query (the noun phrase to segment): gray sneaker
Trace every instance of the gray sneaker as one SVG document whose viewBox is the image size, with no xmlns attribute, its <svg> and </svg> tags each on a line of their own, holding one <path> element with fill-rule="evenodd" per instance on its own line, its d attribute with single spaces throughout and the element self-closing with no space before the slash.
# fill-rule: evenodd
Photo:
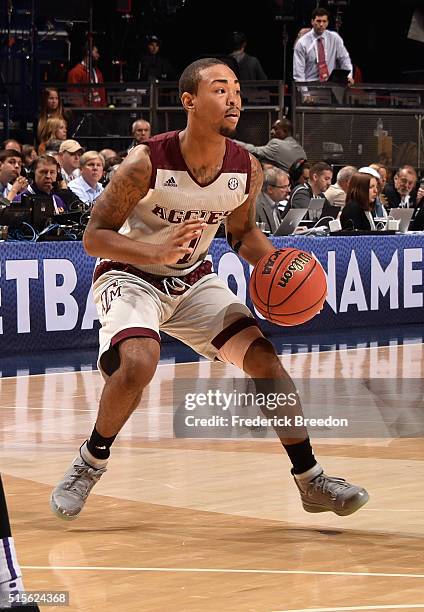
<svg viewBox="0 0 424 612">
<path fill-rule="evenodd" d="M 75 459 L 70 467 L 52 493 L 50 505 L 53 512 L 59 517 L 65 520 L 72 520 L 76 519 L 83 508 L 86 500 L 91 490 L 106 470 L 106 467 L 98 469 L 90 466 L 79 454 Z"/>
<path fill-rule="evenodd" d="M 306 484 L 300 483 L 295 479 L 297 485 L 300 492 L 303 508 L 308 512 L 315 513 L 331 511 L 340 516 L 346 516 L 352 514 L 366 504 L 369 498 L 367 491 L 361 487 L 349 483 L 345 480 L 341 478 L 333 477 L 328 476 L 322 473 Z"/>
</svg>

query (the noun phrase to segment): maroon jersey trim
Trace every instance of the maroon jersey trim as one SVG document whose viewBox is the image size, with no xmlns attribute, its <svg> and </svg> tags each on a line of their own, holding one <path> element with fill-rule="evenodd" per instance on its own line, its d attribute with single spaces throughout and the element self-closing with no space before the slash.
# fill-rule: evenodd
<svg viewBox="0 0 424 612">
<path fill-rule="evenodd" d="M 164 169 L 187 172 L 195 184 L 202 188 L 210 186 L 219 178 L 222 173 L 241 173 L 247 175 L 245 194 L 248 194 L 250 190 L 251 164 L 248 151 L 229 139 L 225 138 L 226 148 L 222 165 L 221 170 L 213 180 L 206 184 L 200 184 L 191 172 L 184 159 L 181 151 L 179 137 L 179 130 L 157 135 L 143 143 L 150 147 L 150 153 L 152 168 L 150 187 L 154 188 L 156 180 L 157 169 Z"/>
</svg>

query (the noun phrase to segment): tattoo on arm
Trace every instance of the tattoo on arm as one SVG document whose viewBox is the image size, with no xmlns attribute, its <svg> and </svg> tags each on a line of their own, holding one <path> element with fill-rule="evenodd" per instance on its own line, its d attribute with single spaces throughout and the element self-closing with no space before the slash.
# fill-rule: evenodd
<svg viewBox="0 0 424 612">
<path fill-rule="evenodd" d="M 263 172 L 262 167 L 259 161 L 254 156 L 250 154 L 251 164 L 251 187 L 248 200 L 249 200 L 248 214 L 247 221 L 247 225 L 246 229 L 247 231 L 256 225 L 256 200 L 258 196 L 262 186 L 263 180 Z"/>
<path fill-rule="evenodd" d="M 109 184 L 96 201 L 90 219 L 90 224 L 94 224 L 99 228 L 119 230 L 139 200 L 146 195 L 150 187 L 151 169 L 151 164 L 148 152 L 140 150 L 125 160 L 119 167 Z"/>
</svg>

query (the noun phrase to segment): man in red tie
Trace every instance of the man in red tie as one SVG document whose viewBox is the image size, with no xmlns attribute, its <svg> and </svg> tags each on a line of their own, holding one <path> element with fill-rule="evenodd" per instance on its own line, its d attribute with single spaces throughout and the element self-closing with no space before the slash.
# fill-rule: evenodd
<svg viewBox="0 0 424 612">
<path fill-rule="evenodd" d="M 353 85 L 352 64 L 348 52 L 340 35 L 336 32 L 328 30 L 329 18 L 329 12 L 323 8 L 318 8 L 313 11 L 311 18 L 312 28 L 305 34 L 299 37 L 294 47 L 293 68 L 293 77 L 295 81 L 303 82 L 308 81 L 327 81 L 333 69 L 338 68 L 349 71 L 348 82 Z"/>
</svg>

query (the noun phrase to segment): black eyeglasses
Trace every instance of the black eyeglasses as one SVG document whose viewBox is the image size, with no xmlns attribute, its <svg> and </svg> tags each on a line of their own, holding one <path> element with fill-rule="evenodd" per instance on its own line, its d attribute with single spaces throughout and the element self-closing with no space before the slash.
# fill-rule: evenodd
<svg viewBox="0 0 424 612">
<path fill-rule="evenodd" d="M 268 185 L 276 188 L 285 189 L 289 187 L 289 184 L 282 186 L 283 185 L 270 184 Z"/>
</svg>

